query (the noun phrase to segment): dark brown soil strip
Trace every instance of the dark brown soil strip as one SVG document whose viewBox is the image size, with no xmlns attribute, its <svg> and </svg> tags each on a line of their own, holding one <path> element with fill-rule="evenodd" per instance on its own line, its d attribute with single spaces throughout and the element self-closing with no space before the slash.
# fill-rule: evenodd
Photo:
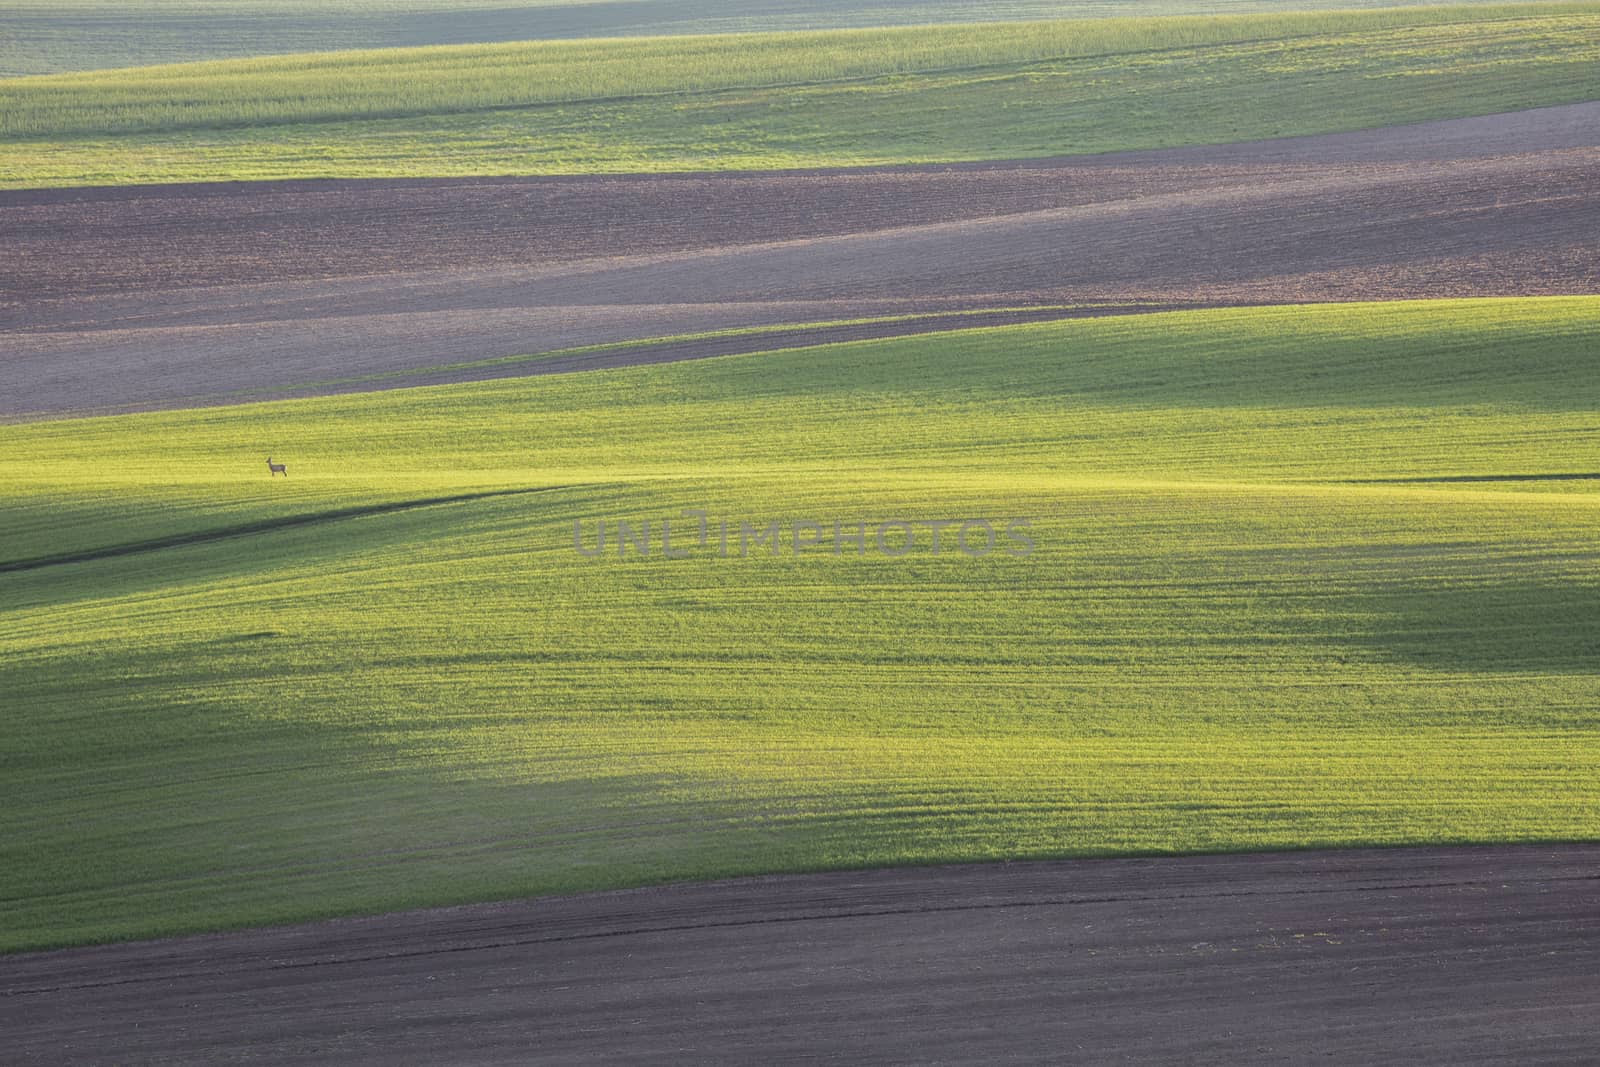
<svg viewBox="0 0 1600 1067">
<path fill-rule="evenodd" d="M 1600 293 L 1600 103 L 1313 138 L 1051 160 L 803 172 L 236 184 L 0 193 L 0 420 L 231 402 L 263 395 L 299 395 L 310 381 L 336 391 L 458 379 L 429 368 L 685 334 L 911 314 L 1012 309 L 1101 304 L 1192 306 Z M 641 361 L 743 350 L 741 343 L 716 341 L 625 350 Z M 545 371 L 591 366 L 559 355 Z"/>
<path fill-rule="evenodd" d="M 1600 845 L 1554 845 L 1326 851 L 907 868 L 765 878 L 440 909 L 271 929 L 14 956 L 0 970 L 0 1021 L 10 1063 L 425 1062 L 719 1062 L 1093 1062 L 1586 1063 L 1600 1006 Z"/>
</svg>

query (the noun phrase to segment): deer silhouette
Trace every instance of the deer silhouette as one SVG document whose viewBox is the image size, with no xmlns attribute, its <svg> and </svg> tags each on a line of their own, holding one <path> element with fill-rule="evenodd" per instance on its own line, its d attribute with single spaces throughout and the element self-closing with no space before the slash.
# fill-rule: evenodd
<svg viewBox="0 0 1600 1067">
<path fill-rule="evenodd" d="M 269 456 L 266 461 L 269 468 L 269 477 L 282 472 L 287 478 L 286 464 L 274 464 Z"/>
</svg>

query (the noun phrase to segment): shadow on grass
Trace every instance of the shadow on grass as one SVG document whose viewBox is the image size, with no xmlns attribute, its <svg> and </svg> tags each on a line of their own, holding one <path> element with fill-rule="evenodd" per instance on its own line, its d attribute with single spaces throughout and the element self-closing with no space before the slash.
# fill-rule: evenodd
<svg viewBox="0 0 1600 1067">
<path fill-rule="evenodd" d="M 1390 659 L 1452 671 L 1600 673 L 1600 585 L 1546 581 L 1507 584 L 1467 585 L 1399 591 L 1379 596 L 1374 604 L 1383 619 L 1378 629 L 1362 644 Z"/>
<path fill-rule="evenodd" d="M 1513 473 L 1388 477 L 1345 479 L 1344 484 L 1401 484 L 1527 482 L 1600 480 L 1600 472 L 1586 473 Z"/>
<path fill-rule="evenodd" d="M 0 573 L 35 570 L 39 568 L 106 559 L 172 548 L 183 547 L 280 530 L 448 504 L 574 488 L 571 484 L 489 490 L 349 507 L 278 517 L 251 522 L 60 554 L 0 562 Z"/>
</svg>

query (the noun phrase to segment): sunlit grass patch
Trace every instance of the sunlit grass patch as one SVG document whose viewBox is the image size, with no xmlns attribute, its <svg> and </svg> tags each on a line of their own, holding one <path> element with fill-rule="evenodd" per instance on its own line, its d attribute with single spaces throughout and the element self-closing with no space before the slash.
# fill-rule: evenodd
<svg viewBox="0 0 1600 1067">
<path fill-rule="evenodd" d="M 1593 4 L 1424 8 L 1192 18 L 1077 20 L 753 35 L 540 42 L 296 55 L 0 80 L 0 186 L 335 176 L 538 174 L 788 167 L 1015 157 L 1228 141 L 1361 128 L 1594 99 L 1600 66 L 1600 18 Z"/>
<path fill-rule="evenodd" d="M 10 948 L 726 874 L 884 863 L 1315 845 L 1592 838 L 1600 828 L 1600 615 L 1600 456 L 1594 346 L 1600 298 L 1561 298 L 1206 311 L 992 328 L 603 372 L 0 428 L 0 788 L 0 884 Z M 825 544 L 723 555 L 694 541 L 685 508 L 751 524 L 912 521 L 916 547 L 904 557 Z M 932 552 L 929 520 L 1029 518 L 1032 554 Z M 688 557 L 573 551 L 573 531 L 621 519 L 687 535 Z M 269 451 L 290 473 L 268 478 Z"/>
</svg>

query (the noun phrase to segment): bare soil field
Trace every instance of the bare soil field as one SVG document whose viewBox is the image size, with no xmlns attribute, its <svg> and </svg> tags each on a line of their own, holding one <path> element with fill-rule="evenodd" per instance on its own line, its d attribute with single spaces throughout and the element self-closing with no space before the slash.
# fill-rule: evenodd
<svg viewBox="0 0 1600 1067">
<path fill-rule="evenodd" d="M 1584 1062 L 1592 1056 L 1600 983 L 1600 845 L 1348 851 L 917 868 L 754 879 L 424 911 L 301 926 L 8 957 L 0 969 L 0 1021 L 10 1063 L 260 1062 L 449 1063 L 841 1060 L 845 1062 L 1298 1062 L 1447 1064 Z"/>
<path fill-rule="evenodd" d="M 173 406 L 315 392 L 331 379 L 404 372 L 385 386 L 441 379 L 437 365 L 700 331 L 886 315 L 1134 301 L 1169 306 L 1600 292 L 1600 103 L 1283 141 L 1022 162 L 763 174 L 312 182 L 0 192 L 0 342 L 8 388 L 0 393 L 0 419 Z M 679 344 L 677 357 L 707 353 Z"/>
</svg>

